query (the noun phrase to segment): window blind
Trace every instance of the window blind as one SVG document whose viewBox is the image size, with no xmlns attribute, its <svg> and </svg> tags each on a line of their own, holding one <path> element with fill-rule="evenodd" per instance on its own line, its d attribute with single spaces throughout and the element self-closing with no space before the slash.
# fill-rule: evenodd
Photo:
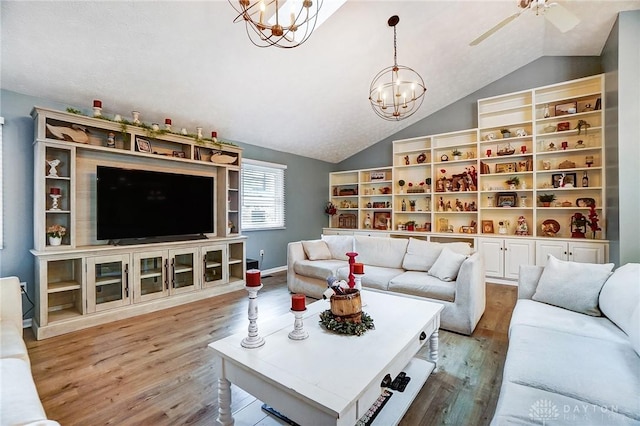
<svg viewBox="0 0 640 426">
<path fill-rule="evenodd" d="M 286 165 L 265 162 L 247 159 L 243 159 L 242 164 L 242 215 L 241 226 L 243 231 L 250 230 L 277 229 L 285 228 L 285 177 Z"/>
</svg>

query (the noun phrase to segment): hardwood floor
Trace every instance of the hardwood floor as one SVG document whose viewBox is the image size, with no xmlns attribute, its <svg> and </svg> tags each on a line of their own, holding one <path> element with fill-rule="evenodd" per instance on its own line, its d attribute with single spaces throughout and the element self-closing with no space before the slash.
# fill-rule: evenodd
<svg viewBox="0 0 640 426">
<path fill-rule="evenodd" d="M 217 415 L 216 375 L 211 362 L 212 355 L 207 346 L 210 342 L 247 329 L 247 295 L 244 290 L 217 297 L 36 342 L 30 330 L 25 332 L 34 378 L 47 415 L 63 425 L 175 425 L 179 424 L 212 425 Z M 461 425 L 487 425 L 493 416 L 500 385 L 507 346 L 507 329 L 516 298 L 516 287 L 487 284 L 487 309 L 473 336 L 464 336 L 444 331 L 440 332 L 440 371 L 430 377 L 402 421 L 403 426 L 446 424 Z M 286 286 L 286 271 L 263 278 L 264 287 L 259 296 L 260 321 L 289 312 L 290 300 Z"/>
</svg>

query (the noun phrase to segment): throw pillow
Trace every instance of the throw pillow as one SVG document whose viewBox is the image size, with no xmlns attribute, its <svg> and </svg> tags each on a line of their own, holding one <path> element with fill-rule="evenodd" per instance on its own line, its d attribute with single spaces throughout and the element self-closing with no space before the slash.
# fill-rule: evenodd
<svg viewBox="0 0 640 426">
<path fill-rule="evenodd" d="M 332 258 L 329 249 L 327 245 L 324 241 L 320 240 L 316 240 L 314 241 L 302 241 L 303 248 L 306 255 L 309 260 L 328 260 Z"/>
<path fill-rule="evenodd" d="M 457 277 L 459 271 L 462 264 L 467 258 L 467 256 L 453 251 L 445 247 L 442 250 L 438 258 L 433 265 L 428 271 L 427 273 L 443 281 L 454 281 Z"/>
<path fill-rule="evenodd" d="M 592 316 L 601 316 L 601 312 L 598 307 L 598 300 L 601 289 L 612 272 L 614 264 L 594 264 L 562 261 L 549 254 L 547 264 L 543 271 L 532 299 L 544 303 Z"/>
<path fill-rule="evenodd" d="M 443 248 L 446 247 L 457 253 L 468 255 L 472 254 L 470 244 L 461 242 L 447 243 L 430 242 L 410 237 L 406 252 L 403 261 L 402 268 L 406 270 L 427 272 L 433 265 L 438 258 Z"/>
</svg>

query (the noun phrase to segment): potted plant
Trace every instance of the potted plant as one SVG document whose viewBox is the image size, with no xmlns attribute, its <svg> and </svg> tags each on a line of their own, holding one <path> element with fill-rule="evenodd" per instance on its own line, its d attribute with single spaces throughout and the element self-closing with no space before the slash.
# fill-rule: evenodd
<svg viewBox="0 0 640 426">
<path fill-rule="evenodd" d="M 49 238 L 49 244 L 52 246 L 57 246 L 61 245 L 62 238 L 66 233 L 66 228 L 61 225 L 57 224 L 48 227 L 46 233 Z"/>
<path fill-rule="evenodd" d="M 405 230 L 410 231 L 414 231 L 415 229 L 415 221 L 409 221 L 404 224 L 405 228 Z"/>
<path fill-rule="evenodd" d="M 509 184 L 509 188 L 513 190 L 520 184 L 520 180 L 518 176 L 513 176 L 511 177 L 505 181 L 508 186 Z"/>
<path fill-rule="evenodd" d="M 500 131 L 502 135 L 503 138 L 507 138 L 511 137 L 511 134 L 510 130 L 506 129 L 501 129 Z"/>
<path fill-rule="evenodd" d="M 539 201 L 541 202 L 544 207 L 549 207 L 552 201 L 553 202 L 556 198 L 557 197 L 553 194 L 542 194 L 538 196 Z"/>
<path fill-rule="evenodd" d="M 452 153 L 454 160 L 459 160 L 462 155 L 462 152 L 457 149 L 454 149 L 452 152 Z"/>
</svg>

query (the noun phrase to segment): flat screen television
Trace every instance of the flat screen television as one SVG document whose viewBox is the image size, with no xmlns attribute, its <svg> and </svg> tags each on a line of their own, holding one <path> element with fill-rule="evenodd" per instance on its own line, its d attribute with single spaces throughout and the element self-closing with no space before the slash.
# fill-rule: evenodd
<svg viewBox="0 0 640 426">
<path fill-rule="evenodd" d="M 97 166 L 97 214 L 97 240 L 119 240 L 153 238 L 157 237 L 201 235 L 214 232 L 214 178 L 210 176 L 199 176 L 102 166 Z"/>
</svg>

